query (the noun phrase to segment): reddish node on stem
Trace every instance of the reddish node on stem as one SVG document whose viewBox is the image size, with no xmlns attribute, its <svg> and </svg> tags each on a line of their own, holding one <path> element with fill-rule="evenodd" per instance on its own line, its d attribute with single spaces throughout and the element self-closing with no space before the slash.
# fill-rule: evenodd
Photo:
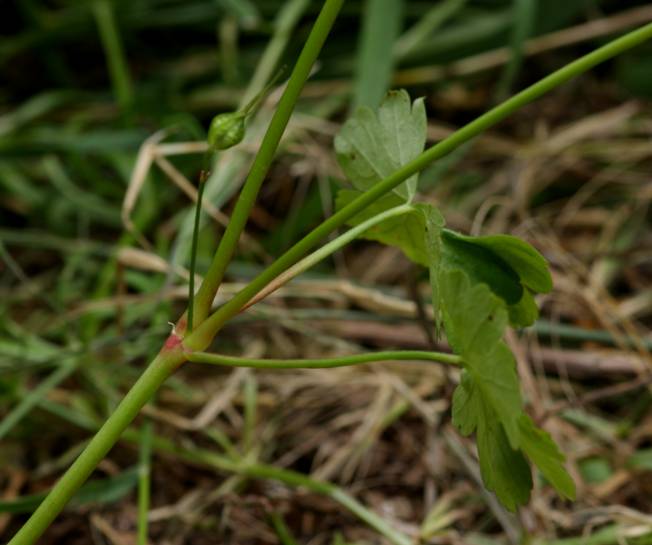
<svg viewBox="0 0 652 545">
<path fill-rule="evenodd" d="M 179 337 L 176 333 L 172 333 L 165 341 L 163 350 L 168 351 L 173 350 L 181 345 L 182 341 L 181 337 Z"/>
</svg>

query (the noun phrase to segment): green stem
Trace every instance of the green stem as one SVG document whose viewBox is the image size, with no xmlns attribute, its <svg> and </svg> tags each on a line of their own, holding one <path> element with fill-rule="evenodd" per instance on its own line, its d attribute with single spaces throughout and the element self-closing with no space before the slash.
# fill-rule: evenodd
<svg viewBox="0 0 652 545">
<path fill-rule="evenodd" d="M 248 117 L 254 113 L 261 104 L 263 100 L 280 78 L 284 72 L 285 67 L 281 67 L 274 76 L 257 95 L 248 102 L 244 107 L 240 109 L 241 113 L 246 117 Z"/>
<path fill-rule="evenodd" d="M 369 353 L 329 358 L 315 359 L 258 359 L 238 357 L 202 352 L 195 352 L 188 355 L 188 361 L 230 367 L 245 367 L 263 369 L 301 369 L 334 368 L 383 361 L 429 361 L 453 365 L 460 365 L 462 361 L 458 355 L 444 353 L 421 351 L 382 351 L 384 352 Z"/>
<path fill-rule="evenodd" d="M 290 281 L 297 276 L 340 249 L 376 225 L 392 217 L 398 216 L 414 210 L 408 203 L 397 207 L 392 208 L 372 217 L 347 231 L 310 254 L 285 271 L 263 289 L 242 308 L 247 308 L 258 302 Z"/>
<path fill-rule="evenodd" d="M 205 348 L 226 321 L 239 312 L 246 303 L 276 277 L 299 260 L 322 239 L 367 206 L 426 166 L 505 118 L 512 112 L 573 77 L 610 58 L 652 37 L 652 22 L 604 46 L 557 71 L 493 109 L 434 146 L 362 195 L 328 219 L 295 245 L 199 326 L 185 339 L 184 344 L 199 350 Z M 32 545 L 45 530 L 118 439 L 124 430 L 169 375 L 187 358 L 180 349 L 166 347 L 148 367 L 79 457 L 57 483 L 50 493 L 15 536 L 7 545 Z M 302 70 L 294 72 L 288 84 L 293 90 L 283 103 L 284 116 L 270 126 L 268 142 L 277 141 L 265 145 L 264 159 L 256 160 L 251 172 L 262 181 L 302 84 L 343 0 L 327 0 L 300 59 Z M 202 312 L 207 313 L 215 291 L 221 280 L 225 260 L 221 260 L 203 292 Z M 244 214 L 253 203 L 257 189 L 250 182 L 247 196 L 239 208 L 239 214 Z M 367 522 L 385 534 L 395 531 L 376 515 L 371 514 L 372 522 Z M 246 219 L 246 215 L 237 219 L 236 226 L 231 231 L 230 244 L 234 245 Z M 399 544 L 409 544 L 411 540 L 398 533 L 392 541 Z M 345 506 L 347 499 L 338 494 L 330 495 Z M 328 483 L 319 483 L 326 494 L 331 490 Z M 172 346 L 178 346 L 180 339 L 174 335 Z M 350 498 L 349 509 L 355 509 L 355 500 Z M 221 251 L 230 258 L 232 247 L 229 252 Z"/>
<path fill-rule="evenodd" d="M 513 112 L 574 77 L 607 60 L 639 44 L 652 37 L 652 23 L 627 34 L 584 56 L 556 71 L 492 109 L 430 148 L 388 177 L 384 179 L 326 220 L 288 250 L 271 265 L 231 299 L 208 318 L 184 341 L 185 345 L 193 349 L 203 350 L 227 321 L 235 315 L 260 291 L 284 271 L 299 260 L 329 234 L 365 208 L 434 161 L 446 155 L 507 117 Z"/>
<path fill-rule="evenodd" d="M 64 507 L 77 490 L 87 479 L 99 463 L 118 440 L 122 433 L 160 386 L 185 358 L 180 350 L 163 350 L 152 362 L 124 398 L 114 412 L 102 426 L 82 453 L 57 483 L 24 525 L 9 542 L 8 545 L 31 545 L 38 539 Z"/>
<path fill-rule="evenodd" d="M 294 29 L 305 13 L 312 0 L 288 0 L 282 4 L 272 24 L 273 33 L 259 60 L 246 88 L 241 100 L 238 104 L 239 109 L 245 106 L 265 84 L 272 76 L 273 72 L 291 39 Z M 240 0 L 229 0 L 235 2 L 240 2 Z"/>
<path fill-rule="evenodd" d="M 198 245 L 200 218 L 201 220 L 202 201 L 208 175 L 208 170 L 210 163 L 210 157 L 211 153 L 210 151 L 205 154 L 204 166 L 200 174 L 199 183 L 192 236 L 191 251 L 189 285 L 188 310 L 187 315 L 188 322 L 186 331 L 191 332 L 193 328 L 195 288 L 196 260 Z"/>
<path fill-rule="evenodd" d="M 148 516 L 150 503 L 151 475 L 151 456 L 153 431 L 151 422 L 147 421 L 142 428 L 139 440 L 139 456 L 138 479 L 138 518 L 137 545 L 147 545 L 148 541 Z"/>
<path fill-rule="evenodd" d="M 260 188 L 273 160 L 275 153 L 301 91 L 320 52 L 344 0 L 326 0 L 297 61 L 273 116 L 236 204 L 227 228 L 221 240 L 210 267 L 197 293 L 194 311 L 194 323 L 199 325 L 209 313 L 211 305 L 250 213 Z"/>
<path fill-rule="evenodd" d="M 314 479 L 298 472 L 260 463 L 248 463 L 235 453 L 235 457 L 221 455 L 212 450 L 205 449 L 195 446 L 185 447 L 170 439 L 154 435 L 152 439 L 152 446 L 156 452 L 169 455 L 191 464 L 212 468 L 220 472 L 228 472 L 255 479 L 274 480 L 292 487 L 302 487 L 316 494 L 325 495 L 342 506 L 396 545 L 408 545 L 412 543 L 409 538 L 389 525 L 378 515 L 359 502 L 338 486 L 331 483 Z M 85 429 L 93 430 L 94 424 L 92 420 L 79 421 L 78 414 L 49 401 L 41 400 L 41 407 Z M 136 429 L 130 428 L 122 436 L 123 441 L 138 444 L 140 434 Z"/>
</svg>

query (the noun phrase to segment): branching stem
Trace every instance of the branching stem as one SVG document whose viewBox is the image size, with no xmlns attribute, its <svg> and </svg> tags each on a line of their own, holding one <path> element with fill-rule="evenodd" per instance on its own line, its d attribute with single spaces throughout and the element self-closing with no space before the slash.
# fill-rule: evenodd
<svg viewBox="0 0 652 545">
<path fill-rule="evenodd" d="M 284 92 L 278 104 L 274 114 L 237 201 L 227 228 L 224 233 L 214 257 L 195 298 L 194 313 L 194 324 L 200 324 L 208 314 L 213 300 L 221 283 L 227 266 L 231 259 L 263 181 L 270 167 L 283 133 L 286 127 L 303 86 L 341 8 L 344 0 L 326 0 L 291 74 Z"/>
<path fill-rule="evenodd" d="M 322 223 L 294 245 L 225 304 L 204 321 L 183 343 L 188 347 L 195 350 L 204 350 L 224 324 L 235 315 L 255 296 L 284 271 L 296 263 L 328 235 L 365 208 L 434 161 L 441 158 L 494 125 L 500 122 L 517 110 L 574 77 L 611 58 L 643 42 L 652 37 L 652 22 L 615 40 L 572 62 L 525 89 L 458 130 L 448 137 L 429 148 L 416 158 L 362 194 Z"/>
<path fill-rule="evenodd" d="M 410 212 L 413 208 L 408 204 L 404 204 L 390 209 L 370 218 L 356 226 L 353 227 L 307 256 L 285 271 L 271 282 L 246 304 L 242 310 L 248 308 L 266 297 L 287 283 L 319 262 L 345 246 L 368 230 L 388 219 Z"/>
<path fill-rule="evenodd" d="M 103 425 L 77 459 L 60 479 L 25 524 L 10 541 L 8 545 L 32 545 L 56 517 L 117 441 L 123 432 L 162 384 L 185 359 L 183 353 L 178 349 L 165 349 L 156 357 L 126 395 L 113 413 Z"/>
<path fill-rule="evenodd" d="M 266 174 L 301 88 L 344 0 L 326 0 L 312 32 L 296 65 L 238 202 L 230 223 L 207 276 L 195 299 L 194 320 L 197 327 L 183 341 L 173 334 L 157 357 L 152 362 L 70 468 L 65 473 L 8 545 L 30 545 L 37 540 L 116 442 L 122 433 L 170 374 L 190 356 L 187 349 L 204 350 L 227 320 L 236 314 L 267 285 L 302 258 L 330 233 L 344 224 L 355 215 L 414 174 L 507 117 L 511 113 L 568 80 L 652 37 L 652 23 L 619 38 L 558 70 L 475 120 L 440 142 L 360 196 L 321 224 L 284 254 L 223 306 L 204 321 L 216 292 L 263 179 Z M 324 491 L 353 510 L 358 509 L 353 499 L 331 491 L 326 484 Z M 391 531 L 382 520 L 359 512 L 361 518 L 368 517 L 369 524 L 386 533 Z M 263 477 L 283 474 L 290 481 L 291 472 L 278 468 L 255 472 L 251 472 Z M 393 542 L 402 544 L 410 542 L 400 535 L 395 535 Z M 300 479 L 295 478 L 296 484 L 301 485 Z"/>
</svg>

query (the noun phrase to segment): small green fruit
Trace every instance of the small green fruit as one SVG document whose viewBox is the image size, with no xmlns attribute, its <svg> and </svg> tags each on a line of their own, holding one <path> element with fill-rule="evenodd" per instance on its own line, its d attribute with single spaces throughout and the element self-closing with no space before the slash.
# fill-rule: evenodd
<svg viewBox="0 0 652 545">
<path fill-rule="evenodd" d="M 208 143 L 211 149 L 216 150 L 225 150 L 238 144 L 243 140 L 245 132 L 245 120 L 246 114 L 243 112 L 232 112 L 230 113 L 223 113 L 214 117 L 210 125 L 208 133 Z"/>
</svg>

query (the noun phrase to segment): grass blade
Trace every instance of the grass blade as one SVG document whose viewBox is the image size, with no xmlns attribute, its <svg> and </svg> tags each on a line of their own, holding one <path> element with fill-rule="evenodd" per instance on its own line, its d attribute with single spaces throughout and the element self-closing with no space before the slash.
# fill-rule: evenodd
<svg viewBox="0 0 652 545">
<path fill-rule="evenodd" d="M 401 28 L 403 8 L 403 0 L 367 0 L 363 16 L 362 27 L 358 49 L 356 65 L 353 98 L 353 109 L 362 106 L 367 106 L 373 109 L 377 108 L 389 87 L 393 68 L 393 61 L 392 50 Z"/>
<path fill-rule="evenodd" d="M 111 3 L 106 0 L 96 0 L 93 6 L 93 11 L 99 31 L 105 53 L 114 94 L 121 108 L 125 111 L 129 109 L 133 101 L 133 88 L 118 28 L 115 19 Z"/>
<path fill-rule="evenodd" d="M 413 51 L 426 39 L 430 36 L 445 23 L 462 9 L 468 0 L 444 0 L 433 7 L 410 28 L 395 42 L 394 53 L 396 59 L 400 59 Z"/>
<path fill-rule="evenodd" d="M 18 422 L 31 411 L 32 408 L 36 405 L 54 388 L 69 376 L 77 367 L 77 359 L 69 359 L 54 371 L 23 399 L 0 423 L 0 440 L 5 437 Z"/>
<path fill-rule="evenodd" d="M 503 100 L 508 96 L 516 78 L 523 61 L 525 44 L 528 39 L 532 35 L 536 21 L 537 9 L 537 0 L 513 0 L 513 8 L 514 18 L 511 36 L 511 56 L 502 73 L 496 89 L 496 100 L 499 101 Z"/>
</svg>

